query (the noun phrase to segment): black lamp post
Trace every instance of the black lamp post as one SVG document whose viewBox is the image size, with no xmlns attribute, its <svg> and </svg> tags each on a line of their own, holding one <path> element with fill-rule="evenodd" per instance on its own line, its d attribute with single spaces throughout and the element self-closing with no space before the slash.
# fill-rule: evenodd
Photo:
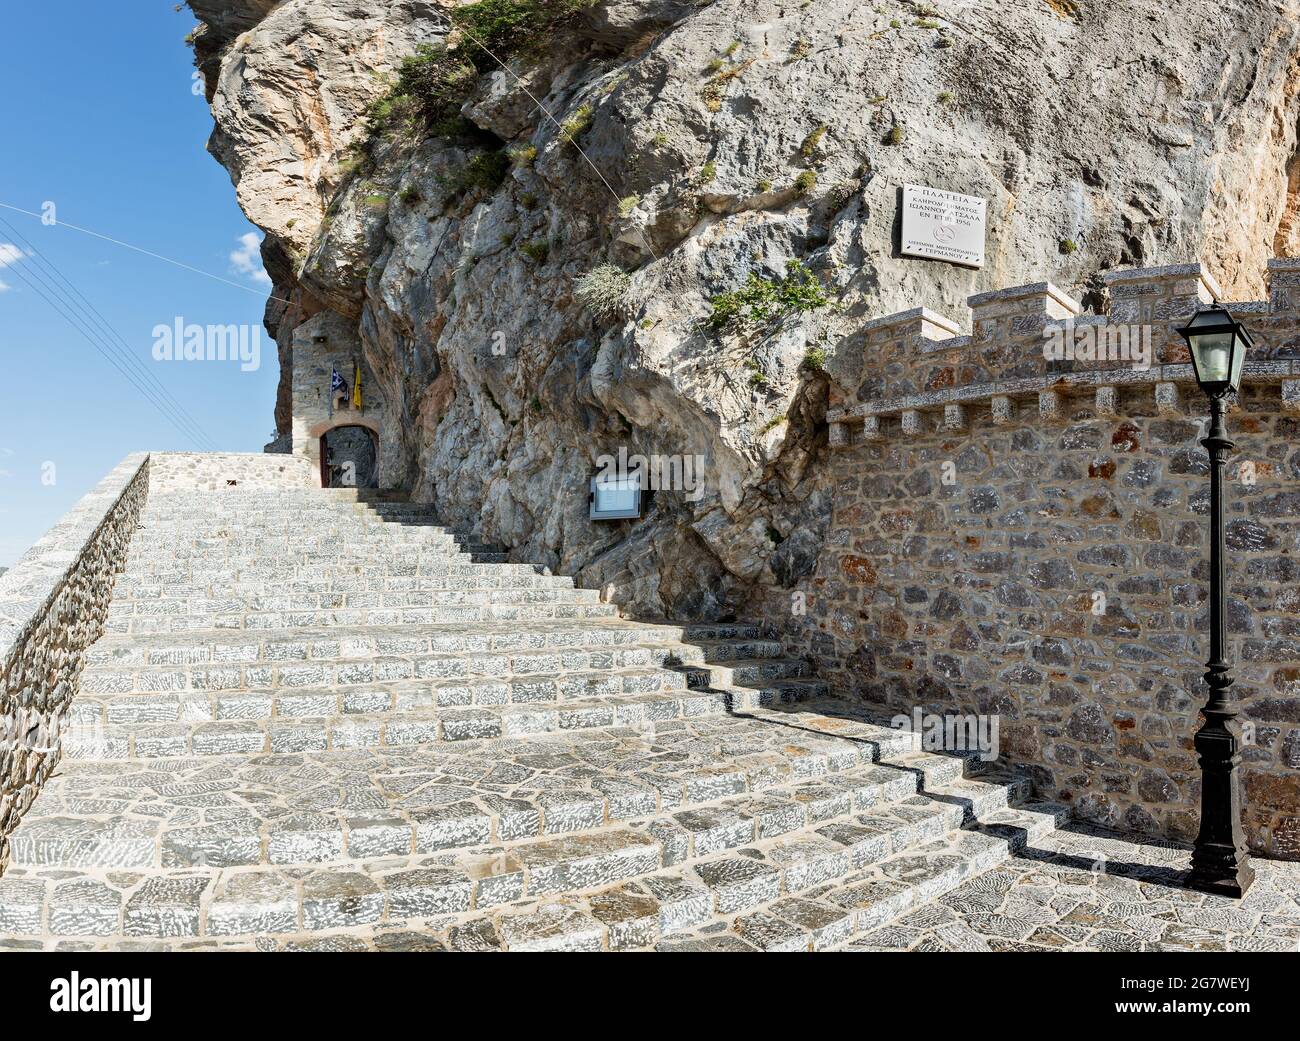
<svg viewBox="0 0 1300 1041">
<path fill-rule="evenodd" d="M 1235 443 L 1228 439 L 1225 421 L 1227 398 L 1238 390 L 1245 356 L 1252 344 L 1246 329 L 1217 303 L 1196 313 L 1179 332 L 1188 343 L 1197 381 L 1210 402 L 1210 429 L 1201 443 L 1207 450 L 1211 466 L 1210 615 L 1210 654 L 1205 678 L 1210 694 L 1203 712 L 1206 721 L 1194 738 L 1202 775 L 1200 829 L 1195 841 L 1189 885 L 1196 889 L 1236 898 L 1244 896 L 1254 879 L 1241 820 L 1240 782 L 1237 768 L 1241 759 L 1241 733 L 1231 689 L 1233 682 L 1225 656 L 1226 630 L 1225 613 L 1226 581 L 1222 482 L 1226 458 Z"/>
</svg>

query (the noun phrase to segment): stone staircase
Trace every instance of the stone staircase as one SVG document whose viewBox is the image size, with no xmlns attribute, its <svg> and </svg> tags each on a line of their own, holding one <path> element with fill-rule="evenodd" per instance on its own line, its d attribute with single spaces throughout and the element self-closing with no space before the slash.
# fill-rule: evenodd
<svg viewBox="0 0 1300 1041">
<path fill-rule="evenodd" d="M 878 725 L 830 691 L 754 624 L 652 625 L 624 620 L 596 595 L 435 523 L 424 507 L 331 491 L 229 492 L 151 495 L 115 589 L 106 633 L 90 650 L 58 769 L 12 837 L 12 861 L 0 882 L 0 943 L 8 947 L 350 949 L 829 949 L 846 943 L 1004 860 L 1012 850 L 1053 830 L 1063 811 L 1029 804 L 1023 778 L 974 770 L 975 762 L 917 751 L 915 736 Z"/>
</svg>

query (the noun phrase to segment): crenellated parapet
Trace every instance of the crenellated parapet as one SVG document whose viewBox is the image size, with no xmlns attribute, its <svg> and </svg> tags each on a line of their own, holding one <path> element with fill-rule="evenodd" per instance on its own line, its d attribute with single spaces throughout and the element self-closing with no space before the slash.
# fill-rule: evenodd
<svg viewBox="0 0 1300 1041">
<path fill-rule="evenodd" d="M 1000 426 L 1027 410 L 1047 420 L 1065 412 L 1067 400 L 1088 394 L 1097 415 L 1116 415 L 1121 392 L 1137 388 L 1150 393 L 1159 413 L 1178 413 L 1184 385 L 1195 381 L 1186 346 L 1175 330 L 1197 309 L 1217 299 L 1248 326 L 1256 345 L 1244 372 L 1249 383 L 1279 385 L 1282 409 L 1300 412 L 1300 259 L 1288 258 L 1268 262 L 1269 300 L 1227 303 L 1211 273 L 1200 263 L 1111 271 L 1103 275 L 1110 301 L 1102 314 L 1084 314 L 1079 302 L 1048 281 L 972 295 L 968 300 L 970 334 L 961 334 L 962 323 L 921 307 L 871 320 L 858 331 L 863 356 L 857 386 L 834 386 L 828 416 L 831 444 L 836 447 L 882 439 L 890 429 L 907 436 L 931 430 L 961 430 L 978 419 Z"/>
</svg>

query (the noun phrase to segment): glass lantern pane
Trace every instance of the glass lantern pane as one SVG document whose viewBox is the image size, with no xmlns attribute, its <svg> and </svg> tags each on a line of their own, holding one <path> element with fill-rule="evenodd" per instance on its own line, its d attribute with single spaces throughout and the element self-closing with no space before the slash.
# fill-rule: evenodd
<svg viewBox="0 0 1300 1041">
<path fill-rule="evenodd" d="M 1193 354 L 1199 380 L 1204 383 L 1214 383 L 1227 382 L 1230 375 L 1230 363 L 1232 351 L 1233 336 L 1231 332 L 1217 332 L 1190 336 L 1190 347 Z"/>
<path fill-rule="evenodd" d="M 1236 338 L 1235 350 L 1232 362 L 1232 371 L 1230 381 L 1235 391 L 1240 385 L 1241 375 L 1247 351 L 1246 344 L 1240 337 Z"/>
</svg>

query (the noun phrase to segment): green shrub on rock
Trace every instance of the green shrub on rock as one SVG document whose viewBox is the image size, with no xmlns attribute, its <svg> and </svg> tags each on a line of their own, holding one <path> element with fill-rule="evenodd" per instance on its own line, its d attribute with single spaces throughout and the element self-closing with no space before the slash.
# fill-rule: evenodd
<svg viewBox="0 0 1300 1041">
<path fill-rule="evenodd" d="M 709 300 L 711 311 L 704 323 L 716 332 L 731 328 L 769 325 L 792 314 L 807 312 L 828 305 L 830 301 L 814 273 L 798 259 L 787 262 L 785 276 L 776 280 L 762 278 L 751 271 L 743 288 L 719 294 Z"/>
</svg>

